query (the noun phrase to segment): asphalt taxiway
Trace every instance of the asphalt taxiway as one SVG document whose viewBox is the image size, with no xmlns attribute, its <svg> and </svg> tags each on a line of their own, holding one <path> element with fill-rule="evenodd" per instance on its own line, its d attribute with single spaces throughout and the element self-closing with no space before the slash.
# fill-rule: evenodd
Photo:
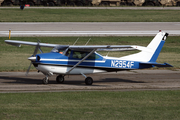
<svg viewBox="0 0 180 120">
<path fill-rule="evenodd" d="M 35 72 L 30 72 L 28 76 L 25 76 L 25 72 L 0 72 L 0 92 L 2 93 L 15 92 L 50 92 L 59 91 L 57 92 L 64 91 L 80 91 L 101 90 L 112 90 L 116 91 L 116 90 L 120 91 L 137 90 L 179 90 L 180 88 L 180 70 L 173 70 L 175 71 L 169 70 L 134 70 L 130 71 L 125 71 L 114 73 L 115 72 L 111 73 L 95 74 L 89 75 L 90 76 L 94 79 L 94 84 L 89 86 L 84 84 L 84 77 L 80 75 L 75 75 L 65 76 L 65 82 L 62 84 L 57 84 L 55 80 L 56 79 L 56 75 L 55 75 L 51 77 L 50 78 L 49 84 L 46 85 L 42 84 L 42 79 L 44 76 L 43 74 Z"/>
</svg>

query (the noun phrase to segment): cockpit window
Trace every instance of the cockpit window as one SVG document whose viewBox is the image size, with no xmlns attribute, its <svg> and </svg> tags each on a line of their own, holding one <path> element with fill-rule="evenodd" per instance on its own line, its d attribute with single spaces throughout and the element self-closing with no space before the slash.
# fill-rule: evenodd
<svg viewBox="0 0 180 120">
<path fill-rule="evenodd" d="M 70 50 L 66 50 L 68 51 L 64 54 L 69 57 L 71 53 L 71 51 Z"/>
<path fill-rule="evenodd" d="M 94 54 L 90 55 L 87 59 L 99 59 L 100 57 L 96 54 L 92 53 Z"/>
<path fill-rule="evenodd" d="M 72 58 L 79 59 L 83 59 L 87 54 L 88 56 L 89 52 L 77 51 L 73 51 Z M 92 59 L 90 60 L 95 59 L 101 58 L 99 56 L 94 53 L 90 55 L 87 59 Z"/>
<path fill-rule="evenodd" d="M 52 49 L 51 52 L 53 52 L 63 54 L 68 57 L 71 58 L 78 59 L 82 59 L 90 53 L 88 52 L 80 51 L 76 51 L 68 49 L 63 49 L 59 47 L 59 50 L 58 47 L 56 47 Z M 87 59 L 88 61 L 88 59 L 91 60 L 99 59 L 100 57 L 98 54 L 94 53 L 90 55 Z"/>
<path fill-rule="evenodd" d="M 59 51 L 56 47 L 52 49 L 51 52 L 59 52 Z"/>
<path fill-rule="evenodd" d="M 85 57 L 86 56 L 86 52 L 82 52 L 74 51 L 73 56 L 71 57 L 81 59 Z"/>
<path fill-rule="evenodd" d="M 53 52 L 63 54 L 64 51 L 65 50 L 60 47 L 55 47 L 50 51 Z"/>
</svg>

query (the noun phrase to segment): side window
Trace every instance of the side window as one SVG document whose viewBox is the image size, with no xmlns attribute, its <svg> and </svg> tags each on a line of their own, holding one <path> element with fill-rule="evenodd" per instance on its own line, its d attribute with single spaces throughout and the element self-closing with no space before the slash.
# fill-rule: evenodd
<svg viewBox="0 0 180 120">
<path fill-rule="evenodd" d="M 78 55 L 79 57 L 79 52 L 73 52 L 73 56 L 71 57 L 75 58 L 79 58 Z"/>
<path fill-rule="evenodd" d="M 74 51 L 73 56 L 71 57 L 81 59 L 85 57 L 87 55 L 85 54 L 87 53 L 83 52 Z"/>
<path fill-rule="evenodd" d="M 68 50 L 65 55 L 68 57 L 69 57 L 71 52 L 72 51 Z"/>
<path fill-rule="evenodd" d="M 96 59 L 101 58 L 99 56 L 93 53 L 94 54 L 90 55 L 87 59 Z"/>
<path fill-rule="evenodd" d="M 72 55 L 72 58 L 78 59 L 82 59 L 88 54 L 90 53 L 86 52 L 74 51 Z M 94 60 L 95 59 L 99 59 L 100 57 L 94 53 L 87 58 L 87 59 Z"/>
</svg>

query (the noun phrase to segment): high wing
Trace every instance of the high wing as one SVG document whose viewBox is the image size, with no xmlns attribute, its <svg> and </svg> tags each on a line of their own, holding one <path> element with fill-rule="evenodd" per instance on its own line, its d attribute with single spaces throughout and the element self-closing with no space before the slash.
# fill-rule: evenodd
<svg viewBox="0 0 180 120">
<path fill-rule="evenodd" d="M 67 49 L 67 48 L 72 50 L 83 51 L 87 51 L 89 52 L 93 50 L 94 49 L 96 49 L 96 51 L 122 51 L 137 50 L 137 48 L 136 48 L 132 45 L 63 45 L 53 44 L 43 43 L 39 43 L 39 46 L 40 47 L 49 47 L 53 48 L 55 47 L 63 49 Z M 6 43 L 14 46 L 20 47 L 22 43 L 23 44 L 26 45 L 37 46 L 38 44 L 38 43 L 34 42 L 16 41 L 18 40 L 5 40 Z"/>
<path fill-rule="evenodd" d="M 5 40 L 6 43 L 12 45 L 19 47 L 21 46 L 21 44 L 35 46 L 37 46 L 39 44 L 36 42 L 27 42 L 23 41 L 11 40 Z M 53 48 L 59 45 L 56 44 L 52 44 L 44 43 L 39 43 L 40 48 L 41 47 L 51 47 Z"/>
<path fill-rule="evenodd" d="M 82 45 L 80 46 L 69 46 L 69 49 L 74 50 L 86 51 L 90 51 L 94 49 L 96 49 L 96 51 L 123 51 L 132 50 L 136 50 L 133 46 L 129 45 L 88 45 L 84 46 L 86 45 Z"/>
</svg>

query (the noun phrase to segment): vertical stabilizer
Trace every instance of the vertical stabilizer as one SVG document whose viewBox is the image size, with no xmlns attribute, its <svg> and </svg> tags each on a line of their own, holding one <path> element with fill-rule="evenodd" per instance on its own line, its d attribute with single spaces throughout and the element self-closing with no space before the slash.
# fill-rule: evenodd
<svg viewBox="0 0 180 120">
<path fill-rule="evenodd" d="M 137 49 L 141 50 L 141 52 L 134 54 L 122 57 L 119 59 L 128 60 L 136 61 L 149 62 L 154 62 L 156 61 L 163 46 L 168 35 L 168 33 L 163 32 L 159 32 L 153 39 L 149 44 L 148 46 L 143 48 L 142 46 L 141 48 L 138 46 L 132 46 L 135 47 Z"/>
<path fill-rule="evenodd" d="M 159 53 L 160 53 L 163 46 L 168 35 L 168 33 L 160 32 L 159 32 L 149 44 L 147 47 L 147 48 L 152 50 L 153 54 L 150 60 L 148 61 L 151 62 L 155 62 L 157 59 L 159 55 Z"/>
</svg>

